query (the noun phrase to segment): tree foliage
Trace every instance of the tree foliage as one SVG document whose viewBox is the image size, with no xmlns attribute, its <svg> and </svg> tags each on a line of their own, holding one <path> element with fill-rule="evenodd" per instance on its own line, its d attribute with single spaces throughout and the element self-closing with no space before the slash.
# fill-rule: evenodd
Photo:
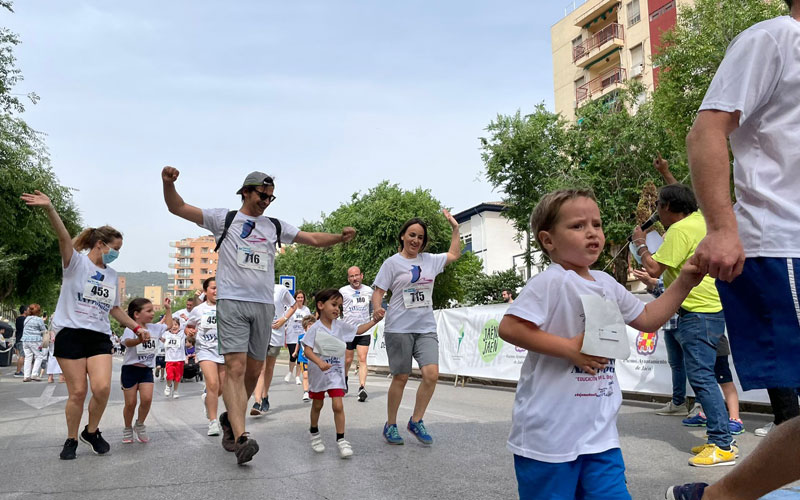
<svg viewBox="0 0 800 500">
<path fill-rule="evenodd" d="M 506 289 L 511 290 L 515 292 L 525 284 L 524 281 L 516 269 L 512 268 L 507 270 L 493 273 L 488 275 L 481 272 L 475 274 L 465 283 L 464 305 L 472 305 L 489 304 L 502 302 L 501 292 Z"/>
<path fill-rule="evenodd" d="M 61 276 L 61 262 L 57 239 L 44 213 L 29 209 L 20 199 L 20 194 L 38 189 L 47 194 L 62 217 L 68 230 L 74 234 L 80 229 L 80 219 L 69 190 L 58 182 L 50 165 L 49 157 L 41 135 L 30 128 L 17 114 L 24 110 L 21 100 L 11 92 L 23 78 L 16 66 L 13 49 L 19 42 L 16 35 L 0 27 L 0 215 L 0 301 L 16 303 L 39 303 L 47 310 L 53 310 L 56 303 Z M 0 8 L 11 10 L 11 2 L 0 0 Z"/>
<path fill-rule="evenodd" d="M 676 27 L 662 36 L 662 44 L 653 58 L 653 63 L 661 69 L 653 97 L 655 112 L 664 123 L 670 134 L 678 140 L 678 146 L 684 150 L 684 140 L 696 116 L 697 111 L 729 44 L 739 33 L 756 23 L 788 13 L 784 0 L 698 0 L 692 4 L 685 4 L 681 6 Z"/>
<path fill-rule="evenodd" d="M 343 204 L 329 215 L 322 214 L 322 221 L 303 224 L 300 229 L 304 231 L 321 231 L 337 233 L 347 226 L 353 226 L 357 231 L 357 237 L 348 244 L 321 249 L 301 245 L 286 247 L 285 252 L 277 256 L 275 266 L 276 274 L 294 275 L 297 279 L 297 287 L 310 295 L 319 290 L 330 287 L 338 288 L 346 284 L 347 269 L 352 266 L 358 266 L 364 274 L 364 283 L 372 284 L 383 261 L 398 251 L 398 234 L 401 227 L 406 221 L 417 216 L 427 223 L 429 240 L 427 251 L 433 253 L 448 252 L 451 239 L 451 228 L 441 212 L 443 206 L 428 191 L 418 188 L 412 191 L 403 190 L 396 185 L 384 181 L 364 194 L 354 193 L 349 203 Z M 433 297 L 434 307 L 439 308 L 463 299 L 464 293 L 463 279 L 480 269 L 480 260 L 470 252 L 466 252 L 457 262 L 446 267 L 445 272 L 437 277 Z"/>
</svg>

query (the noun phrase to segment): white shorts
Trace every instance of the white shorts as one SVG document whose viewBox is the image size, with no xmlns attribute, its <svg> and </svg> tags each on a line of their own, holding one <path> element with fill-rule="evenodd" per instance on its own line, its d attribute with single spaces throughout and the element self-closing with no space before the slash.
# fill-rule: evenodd
<svg viewBox="0 0 800 500">
<path fill-rule="evenodd" d="M 216 352 L 211 350 L 199 349 L 196 352 L 196 359 L 198 363 L 202 361 L 212 361 L 219 364 L 224 364 L 224 357 Z"/>
</svg>

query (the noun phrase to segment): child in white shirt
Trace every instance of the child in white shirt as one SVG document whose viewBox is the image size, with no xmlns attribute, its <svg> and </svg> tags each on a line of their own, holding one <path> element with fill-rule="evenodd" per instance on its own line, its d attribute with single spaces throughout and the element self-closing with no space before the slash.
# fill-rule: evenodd
<svg viewBox="0 0 800 500">
<path fill-rule="evenodd" d="M 643 331 L 655 331 L 675 313 L 689 292 L 702 278 L 691 263 L 684 266 L 678 279 L 663 295 L 646 306 L 606 273 L 590 270 L 604 248 L 605 241 L 599 209 L 591 190 L 558 190 L 543 197 L 532 213 L 531 228 L 541 249 L 550 257 L 552 265 L 529 281 L 505 315 L 499 327 L 499 335 L 504 340 L 529 351 L 523 366 L 517 387 L 508 446 L 515 455 L 515 468 L 520 498 L 584 498 L 629 499 L 616 424 L 621 397 L 613 360 L 581 353 L 586 322 L 581 296 L 595 295 L 616 303 L 626 324 Z"/>
<path fill-rule="evenodd" d="M 302 340 L 305 347 L 304 353 L 310 362 L 308 369 L 309 395 L 312 401 L 310 420 L 311 444 L 314 451 L 320 453 L 325 449 L 318 427 L 319 416 L 323 406 L 325 391 L 331 398 L 340 457 L 349 458 L 353 452 L 350 443 L 344 439 L 345 419 L 343 400 L 345 393 L 345 383 L 344 360 L 347 342 L 352 341 L 355 336 L 367 331 L 381 320 L 382 316 L 360 325 L 354 325 L 339 319 L 343 297 L 337 289 L 326 289 L 316 294 L 315 299 L 320 319 L 309 328 Z"/>
</svg>

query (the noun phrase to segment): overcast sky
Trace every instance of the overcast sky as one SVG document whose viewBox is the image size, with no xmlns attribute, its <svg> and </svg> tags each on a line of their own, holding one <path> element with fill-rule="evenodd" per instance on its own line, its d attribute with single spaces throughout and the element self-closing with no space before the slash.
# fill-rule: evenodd
<svg viewBox="0 0 800 500">
<path fill-rule="evenodd" d="M 527 111 L 542 100 L 552 110 L 553 94 L 550 27 L 563 16 L 565 2 L 523 1 L 262 1 L 208 2 L 204 1 L 134 2 L 17 0 L 14 14 L 2 13 L 3 24 L 19 34 L 23 43 L 14 51 L 25 78 L 15 92 L 36 92 L 42 100 L 23 114 L 30 125 L 44 134 L 60 182 L 76 189 L 75 198 L 87 225 L 111 224 L 123 232 L 126 240 L 115 268 L 121 271 L 167 271 L 169 241 L 206 234 L 203 230 L 168 213 L 161 194 L 160 169 L 169 163 L 182 171 L 177 186 L 186 201 L 197 206 L 238 208 L 237 190 L 248 171 L 260 170 L 276 176 L 276 201 L 266 212 L 296 225 L 334 210 L 355 192 L 364 192 L 385 179 L 411 190 L 421 185 L 456 212 L 482 202 L 502 199 L 485 181 L 477 139 L 497 113 Z"/>
</svg>

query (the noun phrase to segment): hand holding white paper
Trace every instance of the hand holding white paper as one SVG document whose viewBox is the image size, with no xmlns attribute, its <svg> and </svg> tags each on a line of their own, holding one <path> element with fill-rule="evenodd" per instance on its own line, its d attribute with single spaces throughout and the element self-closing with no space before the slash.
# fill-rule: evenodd
<svg viewBox="0 0 800 500">
<path fill-rule="evenodd" d="M 320 330 L 317 331 L 314 341 L 314 347 L 313 352 L 321 356 L 328 357 L 344 357 L 346 352 L 346 343 L 343 341 L 325 332 Z"/>
<path fill-rule="evenodd" d="M 645 243 L 648 249 L 651 254 L 655 254 L 656 252 L 663 242 L 663 239 L 661 235 L 655 231 L 652 231 L 646 234 Z M 641 256 L 637 253 L 636 246 L 633 242 L 629 242 L 629 250 L 638 264 L 642 266 Z"/>
<path fill-rule="evenodd" d="M 581 353 L 613 359 L 626 360 L 630 355 L 630 349 L 625 322 L 616 302 L 609 301 L 596 295 L 581 295 L 585 318 L 585 334 Z"/>
</svg>

